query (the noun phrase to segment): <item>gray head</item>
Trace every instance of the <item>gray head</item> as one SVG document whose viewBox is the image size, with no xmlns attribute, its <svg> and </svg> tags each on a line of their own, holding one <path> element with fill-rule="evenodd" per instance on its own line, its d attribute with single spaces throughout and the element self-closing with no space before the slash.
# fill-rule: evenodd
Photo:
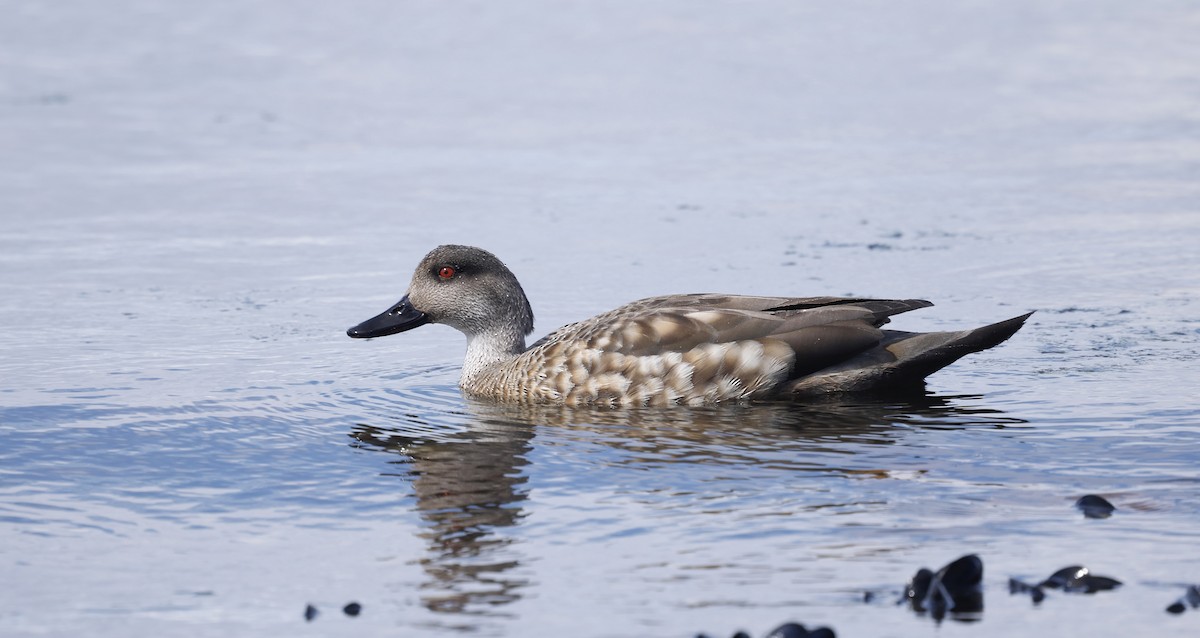
<svg viewBox="0 0 1200 638">
<path fill-rule="evenodd" d="M 376 337 L 409 330 L 427 323 L 443 323 L 467 334 L 469 341 L 477 336 L 487 336 L 490 342 L 502 338 L 514 343 L 505 349 L 519 350 L 524 348 L 524 337 L 533 330 L 533 313 L 524 292 L 513 273 L 491 253 L 476 247 L 443 244 L 427 254 L 417 267 L 410 282 L 408 294 L 391 309 L 349 330 L 348 335 L 355 338 Z"/>
<path fill-rule="evenodd" d="M 493 332 L 500 328 L 518 330 L 523 337 L 533 331 L 533 314 L 525 293 L 513 273 L 493 254 L 479 248 L 459 245 L 442 245 L 430 252 L 417 267 L 410 284 L 408 296 L 413 307 L 426 314 L 431 322 L 449 325 L 469 335 Z"/>
</svg>

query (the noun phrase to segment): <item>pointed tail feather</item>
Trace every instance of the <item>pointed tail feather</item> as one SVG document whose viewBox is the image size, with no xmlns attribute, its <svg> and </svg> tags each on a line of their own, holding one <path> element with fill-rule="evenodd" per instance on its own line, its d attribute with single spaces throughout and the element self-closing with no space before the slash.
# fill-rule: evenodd
<svg viewBox="0 0 1200 638">
<path fill-rule="evenodd" d="M 783 391 L 798 397 L 843 392 L 882 391 L 919 385 L 926 377 L 966 355 L 993 347 L 1008 339 L 1021 328 L 1031 313 L 971 330 L 952 332 L 914 333 L 885 331 L 885 339 L 875 347 L 845 362 L 796 379 Z"/>
</svg>

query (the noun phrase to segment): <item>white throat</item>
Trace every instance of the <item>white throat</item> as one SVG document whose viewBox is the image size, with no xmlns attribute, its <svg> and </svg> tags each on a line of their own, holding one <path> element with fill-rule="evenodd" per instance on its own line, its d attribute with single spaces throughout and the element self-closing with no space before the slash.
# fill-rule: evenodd
<svg viewBox="0 0 1200 638">
<path fill-rule="evenodd" d="M 518 330 L 514 329 L 510 331 L 490 332 L 478 334 L 467 334 L 467 347 L 460 378 L 460 386 L 466 386 L 469 380 L 491 367 L 501 362 L 511 359 L 525 350 L 525 340 Z"/>
</svg>

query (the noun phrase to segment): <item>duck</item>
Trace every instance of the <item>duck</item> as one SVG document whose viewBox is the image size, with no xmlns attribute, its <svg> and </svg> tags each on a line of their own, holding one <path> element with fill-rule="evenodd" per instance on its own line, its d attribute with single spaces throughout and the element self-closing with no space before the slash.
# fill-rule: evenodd
<svg viewBox="0 0 1200 638">
<path fill-rule="evenodd" d="M 470 397 L 498 402 L 576 406 L 694 406 L 733 402 L 796 400 L 849 393 L 905 391 L 924 388 L 924 378 L 963 357 L 1002 344 L 1023 326 L 1030 313 L 978 328 L 943 332 L 905 332 L 882 328 L 894 315 L 934 305 L 927 300 L 844 297 L 778 297 L 707 293 L 662 295 L 639 300 L 558 329 L 526 347 L 526 337 L 533 332 L 534 316 L 528 299 L 515 274 L 494 254 L 474 246 L 442 245 L 429 252 L 416 267 L 406 294 L 389 309 L 347 330 L 349 338 L 368 339 L 400 333 L 428 324 L 445 324 L 465 334 L 467 345 L 458 386 Z"/>
</svg>

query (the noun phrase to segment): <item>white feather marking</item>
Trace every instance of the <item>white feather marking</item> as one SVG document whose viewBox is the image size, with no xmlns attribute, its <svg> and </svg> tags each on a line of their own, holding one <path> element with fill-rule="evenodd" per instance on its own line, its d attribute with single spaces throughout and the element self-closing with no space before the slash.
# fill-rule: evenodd
<svg viewBox="0 0 1200 638">
<path fill-rule="evenodd" d="M 651 378 L 662 377 L 665 372 L 664 363 L 661 356 L 643 356 L 637 358 L 637 368 L 635 373 L 642 378 Z"/>
</svg>

